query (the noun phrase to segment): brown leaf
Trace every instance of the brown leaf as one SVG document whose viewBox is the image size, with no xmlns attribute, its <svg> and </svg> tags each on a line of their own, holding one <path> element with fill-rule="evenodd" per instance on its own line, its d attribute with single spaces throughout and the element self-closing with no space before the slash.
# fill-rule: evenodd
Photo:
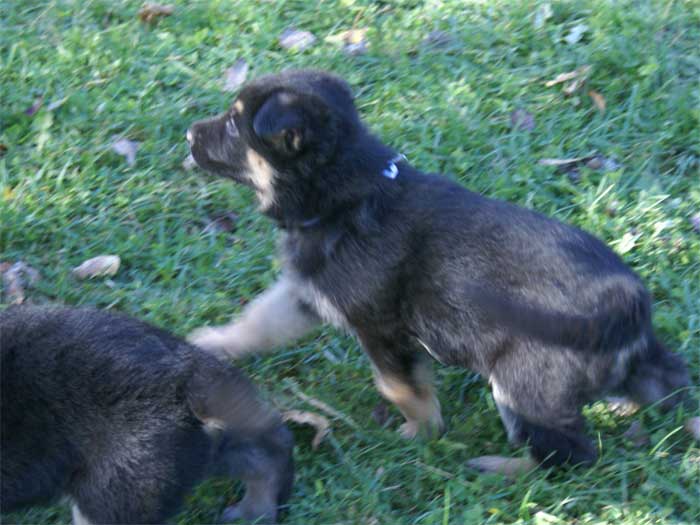
<svg viewBox="0 0 700 525">
<path fill-rule="evenodd" d="M 118 154 L 125 157 L 128 165 L 130 166 L 134 164 L 136 157 L 136 153 L 140 146 L 140 142 L 133 141 L 123 138 L 119 138 L 113 142 L 112 146 L 112 150 Z"/>
<path fill-rule="evenodd" d="M 300 424 L 307 424 L 312 426 L 316 429 L 316 433 L 312 441 L 312 449 L 316 450 L 324 438 L 330 431 L 330 425 L 328 420 L 324 416 L 312 412 L 297 410 L 289 410 L 282 413 L 283 419 L 285 421 L 293 421 Z"/>
<path fill-rule="evenodd" d="M 586 77 L 591 69 L 591 66 L 585 65 L 576 69 L 576 70 L 560 74 L 552 80 L 545 82 L 545 87 L 551 87 L 555 85 L 569 81 L 579 77 Z"/>
<path fill-rule="evenodd" d="M 594 90 L 591 90 L 587 93 L 592 100 L 594 104 L 601 114 L 605 113 L 606 107 L 606 103 L 605 99 L 602 94 Z"/>
<path fill-rule="evenodd" d="M 18 261 L 14 263 L 5 262 L 0 265 L 2 272 L 2 278 L 4 291 L 8 301 L 11 304 L 22 304 L 25 299 L 25 288 L 33 285 L 39 280 L 40 276 L 38 271 L 22 261 Z"/>
<path fill-rule="evenodd" d="M 316 37 L 311 33 L 307 31 L 301 31 L 294 28 L 286 28 L 279 37 L 279 43 L 282 48 L 289 50 L 302 51 L 312 46 L 316 41 Z"/>
<path fill-rule="evenodd" d="M 140 10 L 138 14 L 139 17 L 142 22 L 152 24 L 156 23 L 160 18 L 172 15 L 174 11 L 174 7 L 171 5 L 166 5 L 147 2 Z"/>
<path fill-rule="evenodd" d="M 236 229 L 239 217 L 235 212 L 226 212 L 214 216 L 206 225 L 203 230 L 203 233 L 210 233 L 231 232 Z"/>
<path fill-rule="evenodd" d="M 32 105 L 23 112 L 28 116 L 32 116 L 37 113 L 37 112 L 41 107 L 43 104 L 44 98 L 43 94 L 35 99 Z"/>
<path fill-rule="evenodd" d="M 384 427 L 387 423 L 390 417 L 389 408 L 385 402 L 381 401 L 372 409 L 371 415 L 372 418 L 380 427 Z"/>
<path fill-rule="evenodd" d="M 517 109 L 512 112 L 510 116 L 511 125 L 515 130 L 532 131 L 535 126 L 535 121 L 533 115 L 525 110 L 521 109 Z"/>
<path fill-rule="evenodd" d="M 692 417 L 687 420 L 684 427 L 691 435 L 694 439 L 700 441 L 700 417 Z"/>
<path fill-rule="evenodd" d="M 239 59 L 234 64 L 234 65 L 226 69 L 224 76 L 224 83 L 223 90 L 229 92 L 236 91 L 246 80 L 249 69 L 249 66 L 245 59 Z"/>
<path fill-rule="evenodd" d="M 336 44 L 342 44 L 344 53 L 353 56 L 366 53 L 368 49 L 368 44 L 366 40 L 367 28 L 361 28 L 359 29 L 353 29 L 342 31 L 336 34 L 326 37 L 326 41 Z"/>
<path fill-rule="evenodd" d="M 649 435 L 642 425 L 640 421 L 636 420 L 630 426 L 623 434 L 626 439 L 630 440 L 635 447 L 642 447 L 648 445 L 650 441 Z"/>
<path fill-rule="evenodd" d="M 74 268 L 71 272 L 79 279 L 84 279 L 102 276 L 111 276 L 116 274 L 119 269 L 121 262 L 119 255 L 102 255 L 86 260 L 80 265 Z"/>
<path fill-rule="evenodd" d="M 5 143 L 0 143 L 0 157 L 4 156 L 8 149 L 7 145 L 3 144 Z"/>
</svg>

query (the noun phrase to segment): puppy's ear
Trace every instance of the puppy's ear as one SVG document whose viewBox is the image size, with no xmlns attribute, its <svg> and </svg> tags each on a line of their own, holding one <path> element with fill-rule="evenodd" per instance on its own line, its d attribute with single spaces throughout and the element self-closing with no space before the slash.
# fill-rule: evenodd
<svg viewBox="0 0 700 525">
<path fill-rule="evenodd" d="M 281 155 L 288 157 L 295 156 L 307 148 L 313 138 L 312 123 L 316 114 L 320 108 L 314 108 L 307 98 L 292 92 L 281 91 L 275 93 L 268 98 L 258 110 L 253 121 L 253 129 L 256 135 Z"/>
</svg>

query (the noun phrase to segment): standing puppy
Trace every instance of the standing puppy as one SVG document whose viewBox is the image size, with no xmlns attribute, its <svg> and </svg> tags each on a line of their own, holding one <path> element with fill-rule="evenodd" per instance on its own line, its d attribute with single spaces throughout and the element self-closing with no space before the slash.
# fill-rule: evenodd
<svg viewBox="0 0 700 525">
<path fill-rule="evenodd" d="M 291 491 L 293 472 L 291 435 L 276 413 L 259 399 L 254 387 L 241 372 L 161 330 L 130 318 L 102 311 L 82 309 L 14 307 L 0 313 L 1 423 L 0 509 L 4 514 L 27 506 L 46 503 L 64 494 L 73 501 L 73 523 L 137 524 L 160 523 L 176 513 L 189 489 L 206 477 L 216 475 L 243 479 L 246 486 L 245 496 L 237 506 L 228 508 L 223 519 L 237 518 L 275 520 L 278 506 L 286 501 Z"/>
<path fill-rule="evenodd" d="M 432 386 L 428 355 L 444 364 L 471 368 L 489 380 L 502 419 L 512 443 L 529 443 L 535 459 L 547 466 L 564 463 L 591 464 L 597 452 L 585 433 L 580 406 L 607 393 L 620 392 L 646 404 L 662 400 L 667 407 L 678 401 L 673 392 L 689 383 L 682 358 L 666 350 L 653 335 L 649 295 L 637 276 L 605 245 L 587 233 L 523 208 L 475 194 L 440 176 L 422 174 L 368 132 L 359 119 L 349 88 L 341 79 L 323 72 L 300 70 L 262 77 L 247 85 L 227 113 L 192 125 L 187 135 L 194 159 L 202 168 L 253 188 L 263 212 L 280 226 L 283 270 L 279 281 L 247 307 L 229 326 L 200 329 L 190 336 L 196 344 L 220 355 L 236 356 L 273 348 L 303 335 L 322 321 L 353 331 L 372 362 L 376 384 L 383 395 L 396 404 L 406 418 L 401 433 L 410 437 L 421 431 L 437 434 L 443 427 L 439 403 Z"/>
</svg>

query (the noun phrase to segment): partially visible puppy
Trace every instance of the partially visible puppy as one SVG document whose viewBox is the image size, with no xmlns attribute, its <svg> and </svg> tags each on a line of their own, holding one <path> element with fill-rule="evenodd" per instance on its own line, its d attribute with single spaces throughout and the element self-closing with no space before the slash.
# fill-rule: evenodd
<svg viewBox="0 0 700 525">
<path fill-rule="evenodd" d="M 407 418 L 401 433 L 410 437 L 420 432 L 438 434 L 444 426 L 431 378 L 429 356 L 444 364 L 474 369 L 490 382 L 497 407 L 511 442 L 528 445 L 536 461 L 546 466 L 594 463 L 598 451 L 586 433 L 582 405 L 615 392 L 639 402 L 671 407 L 680 401 L 690 379 L 683 359 L 666 348 L 653 333 L 651 299 L 639 277 L 609 248 L 588 233 L 526 209 L 476 194 L 445 178 L 420 172 L 375 136 L 362 124 L 346 82 L 326 72 L 302 70 L 261 77 L 245 85 L 228 112 L 192 125 L 187 136 L 195 162 L 208 171 L 249 186 L 256 192 L 262 213 L 274 220 L 281 230 L 282 273 L 278 281 L 245 308 L 241 316 L 228 325 L 199 329 L 189 337 L 201 347 L 216 354 L 236 357 L 281 346 L 324 322 L 344 327 L 356 335 L 372 363 L 377 387 Z M 489 460 L 486 466 L 513 464 Z"/>
<path fill-rule="evenodd" d="M 47 503 L 63 495 L 73 500 L 73 523 L 160 523 L 176 513 L 188 491 L 205 477 L 219 475 L 242 479 L 247 489 L 241 503 L 227 509 L 222 518 L 275 521 L 279 506 L 289 498 L 293 480 L 292 437 L 279 415 L 260 399 L 254 387 L 241 372 L 160 329 L 121 315 L 89 309 L 14 307 L 0 313 L 1 387 L 1 444 L 2 450 L 0 512 L 11 512 L 27 506 Z"/>
</svg>

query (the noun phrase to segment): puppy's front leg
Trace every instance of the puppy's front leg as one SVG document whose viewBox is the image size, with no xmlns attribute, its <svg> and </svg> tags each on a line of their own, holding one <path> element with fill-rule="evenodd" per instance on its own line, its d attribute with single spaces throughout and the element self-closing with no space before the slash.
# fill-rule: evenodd
<svg viewBox="0 0 700 525">
<path fill-rule="evenodd" d="M 411 439 L 417 436 L 436 437 L 443 433 L 444 427 L 439 401 L 434 390 L 431 363 L 419 353 L 410 353 L 392 343 L 384 342 L 361 337 L 364 347 L 372 361 L 375 383 L 383 397 L 395 404 L 407 420 L 399 429 L 400 434 L 406 438 Z"/>
<path fill-rule="evenodd" d="M 304 335 L 320 323 L 319 317 L 303 303 L 295 283 L 282 276 L 274 285 L 261 294 L 245 308 L 241 315 L 229 324 L 217 327 L 203 327 L 195 330 L 188 337 L 189 341 L 221 358 L 230 357 L 240 357 L 246 354 L 271 350 Z"/>
</svg>

